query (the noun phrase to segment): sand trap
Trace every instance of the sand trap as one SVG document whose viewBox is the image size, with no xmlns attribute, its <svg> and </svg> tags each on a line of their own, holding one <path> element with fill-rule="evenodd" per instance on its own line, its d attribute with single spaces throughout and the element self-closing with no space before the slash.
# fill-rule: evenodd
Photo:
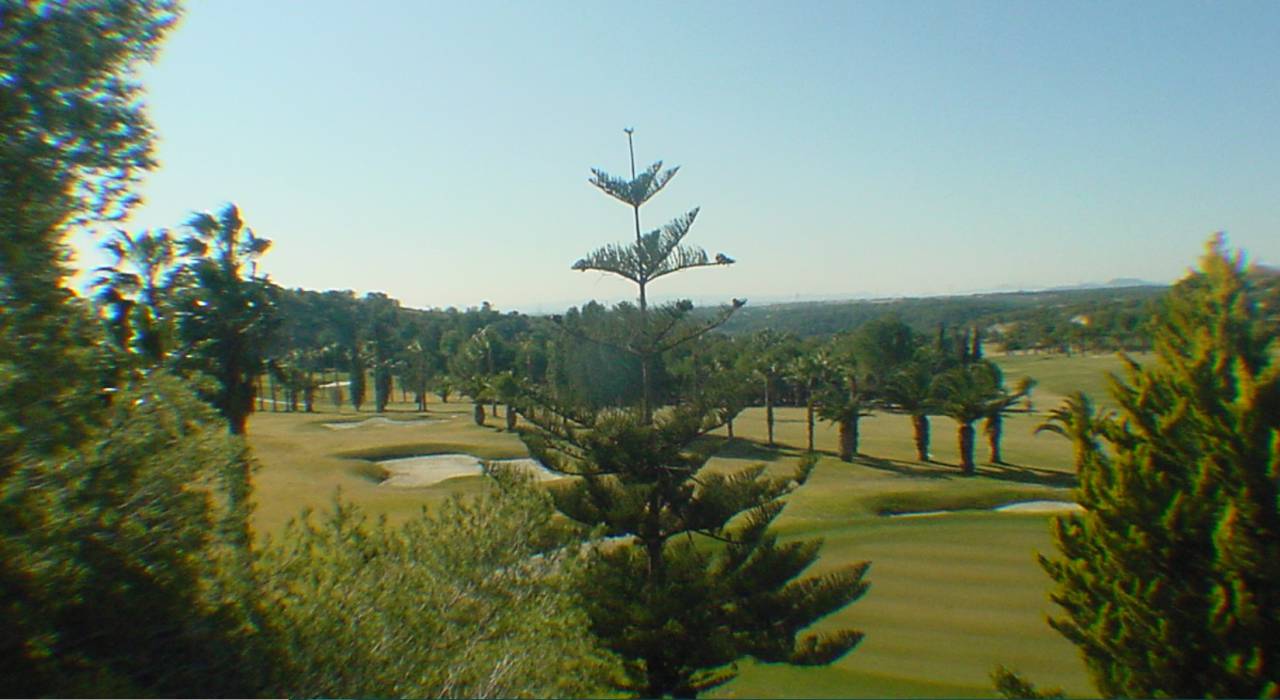
<svg viewBox="0 0 1280 700">
<path fill-rule="evenodd" d="M 409 420 L 395 420 L 384 417 L 372 417 L 359 421 L 338 422 L 322 424 L 327 428 L 335 430 L 344 430 L 362 427 L 396 427 L 419 426 L 442 422 L 446 419 L 431 419 L 425 418 Z"/>
<path fill-rule="evenodd" d="M 430 486 L 452 478 L 483 474 L 483 463 L 479 458 L 465 454 L 441 454 L 387 460 L 376 462 L 390 474 L 380 485 L 390 487 L 413 488 Z M 531 458 L 491 460 L 492 464 L 513 466 L 531 472 L 536 480 L 543 481 L 565 477 L 549 470 Z"/>
<path fill-rule="evenodd" d="M 1041 500 L 1016 502 L 992 508 L 988 511 L 977 509 L 942 510 L 891 514 L 887 517 L 896 518 L 908 518 L 929 517 L 960 513 L 989 512 L 1014 513 L 1031 513 L 1054 514 L 1077 512 L 1081 512 L 1085 509 L 1077 503 L 1065 501 Z"/>
<path fill-rule="evenodd" d="M 888 517 L 895 518 L 914 518 L 938 516 L 961 512 L 976 512 L 974 511 L 964 511 L 956 510 L 952 511 L 942 510 L 936 511 L 913 512 L 903 513 L 897 513 L 889 514 Z"/>
<path fill-rule="evenodd" d="M 1046 513 L 1057 513 L 1084 512 L 1084 507 L 1077 503 L 1063 501 L 1041 500 L 1011 503 L 992 509 L 997 512 Z"/>
</svg>

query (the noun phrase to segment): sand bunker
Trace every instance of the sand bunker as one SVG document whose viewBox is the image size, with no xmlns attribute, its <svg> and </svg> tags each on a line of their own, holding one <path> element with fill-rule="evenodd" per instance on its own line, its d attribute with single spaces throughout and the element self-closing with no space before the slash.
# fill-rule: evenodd
<svg viewBox="0 0 1280 700">
<path fill-rule="evenodd" d="M 1043 500 L 1016 502 L 992 508 L 989 512 L 1059 514 L 1074 512 L 1081 512 L 1085 509 L 1077 503 L 1065 501 Z M 957 513 L 988 512 L 981 509 L 962 509 L 960 510 L 940 510 L 891 514 L 887 517 L 904 518 L 930 517 Z"/>
<path fill-rule="evenodd" d="M 361 427 L 397 427 L 420 426 L 435 423 L 443 422 L 444 419 L 431 419 L 427 418 L 408 420 L 395 420 L 384 417 L 373 417 L 359 421 L 335 422 L 322 424 L 328 428 L 334 430 L 346 430 Z"/>
<path fill-rule="evenodd" d="M 1084 512 L 1084 507 L 1077 503 L 1064 501 L 1042 500 L 1037 500 L 1007 504 L 993 509 L 997 512 L 1043 513 L 1059 513 Z"/>
<path fill-rule="evenodd" d="M 479 458 L 465 454 L 441 454 L 386 460 L 377 462 L 389 475 L 380 485 L 390 487 L 413 488 L 430 486 L 452 478 L 483 474 L 483 462 Z M 491 460 L 490 463 L 497 465 L 509 465 L 528 471 L 540 482 L 565 477 L 547 469 L 533 458 L 521 459 Z"/>
</svg>

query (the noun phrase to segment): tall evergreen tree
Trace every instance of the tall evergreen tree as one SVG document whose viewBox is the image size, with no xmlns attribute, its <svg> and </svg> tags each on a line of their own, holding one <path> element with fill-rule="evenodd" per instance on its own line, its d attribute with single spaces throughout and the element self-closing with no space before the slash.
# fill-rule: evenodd
<svg viewBox="0 0 1280 700">
<path fill-rule="evenodd" d="M 657 229 L 642 234 L 639 209 L 667 185 L 678 171 L 678 167 L 664 170 L 661 160 L 636 174 L 632 130 L 627 130 L 631 159 L 631 179 L 622 179 L 595 168 L 590 182 L 606 194 L 632 207 L 634 216 L 634 244 L 610 244 L 596 250 L 574 263 L 572 269 L 581 271 L 596 270 L 616 275 L 634 283 L 638 291 L 638 321 L 632 325 L 634 335 L 623 348 L 638 357 L 641 367 L 642 395 L 640 409 L 643 420 L 651 423 L 655 406 L 652 391 L 653 362 L 660 354 L 700 336 L 712 327 L 722 324 L 733 310 L 746 303 L 738 300 L 712 322 L 694 330 L 683 327 L 681 323 L 690 309 L 680 304 L 665 305 L 651 314 L 648 301 L 648 288 L 652 282 L 671 274 L 696 268 L 732 264 L 733 260 L 721 252 L 713 258 L 700 248 L 682 244 L 700 210 L 695 208 Z"/>
<path fill-rule="evenodd" d="M 863 635 L 851 630 L 804 634 L 809 625 L 863 595 L 866 563 L 845 566 L 820 576 L 796 579 L 817 558 L 818 541 L 779 543 L 768 527 L 784 507 L 782 498 L 806 481 L 814 462 L 806 461 L 793 478 L 766 478 L 763 465 L 730 475 L 702 470 L 718 442 L 705 437 L 731 411 L 694 400 L 661 410 L 654 404 L 653 361 L 664 351 L 696 340 L 742 305 L 737 301 L 709 321 L 687 321 L 690 305 L 681 303 L 650 309 L 645 297 L 648 282 L 681 270 L 732 262 L 722 254 L 713 261 L 703 250 L 682 244 L 697 210 L 659 230 L 637 236 L 634 245 L 606 247 L 579 261 L 574 268 L 607 270 L 634 282 L 640 291 L 640 305 L 622 316 L 633 325 L 628 349 L 642 361 L 644 387 L 637 408 L 590 410 L 564 405 L 545 395 L 522 413 L 541 429 L 524 435 L 534 455 L 552 468 L 579 478 L 554 492 L 558 509 L 571 519 L 622 540 L 595 547 L 584 596 L 594 632 L 625 661 L 625 675 L 618 687 L 648 697 L 691 697 L 731 680 L 737 660 L 746 657 L 799 664 L 827 664 L 853 649 Z M 675 174 L 656 165 L 626 181 L 597 172 L 593 182 L 610 194 L 633 205 L 636 210 Z"/>
<path fill-rule="evenodd" d="M 1080 458 L 1078 499 L 1086 512 L 1054 520 L 1059 556 L 1040 560 L 1059 587 L 1053 597 L 1066 613 L 1049 623 L 1079 647 L 1099 692 L 1111 696 L 1176 697 L 1272 697 L 1280 695 L 1280 478 L 1280 371 L 1274 334 L 1268 332 L 1239 258 L 1227 255 L 1220 237 L 1213 239 L 1198 271 L 1170 290 L 1154 329 L 1155 361 L 1144 367 L 1129 359 L 1125 380 L 1113 380 L 1112 395 L 1119 407 L 1118 417 L 1092 415 L 1084 401 L 1065 408 L 1072 421 Z"/>
</svg>

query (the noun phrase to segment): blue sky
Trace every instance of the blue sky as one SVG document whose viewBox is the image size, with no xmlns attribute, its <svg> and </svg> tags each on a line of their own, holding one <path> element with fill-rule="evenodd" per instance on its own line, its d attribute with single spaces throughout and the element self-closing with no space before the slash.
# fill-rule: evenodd
<svg viewBox="0 0 1280 700">
<path fill-rule="evenodd" d="M 128 229 L 178 225 L 196 211 L 235 201 L 256 233 L 276 242 L 262 267 L 282 285 L 386 292 L 412 306 L 475 306 L 486 299 L 501 308 L 550 311 L 590 299 L 631 297 L 628 287 L 598 274 L 572 272 L 568 265 L 595 247 L 631 236 L 630 211 L 586 183 L 593 165 L 622 175 L 628 168 L 625 126 L 635 127 L 637 161 L 683 166 L 675 180 L 641 214 L 647 230 L 697 205 L 703 210 L 688 240 L 737 258 L 737 266 L 666 277 L 654 290 L 659 297 L 782 299 L 954 293 L 997 288 L 1032 288 L 1124 277 L 1170 282 L 1193 264 L 1208 236 L 1218 229 L 1262 263 L 1280 259 L 1280 3 L 1107 2 L 493 3 L 210 0 L 192 3 L 144 79 L 162 167 L 148 175 Z M 101 263 L 87 238 L 79 237 L 81 267 Z"/>
</svg>

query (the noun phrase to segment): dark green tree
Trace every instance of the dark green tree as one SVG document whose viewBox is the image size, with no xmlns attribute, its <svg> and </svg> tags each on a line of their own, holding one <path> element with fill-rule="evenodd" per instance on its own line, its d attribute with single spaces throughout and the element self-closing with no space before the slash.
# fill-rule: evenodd
<svg viewBox="0 0 1280 700">
<path fill-rule="evenodd" d="M 366 296 L 362 305 L 368 317 L 369 356 L 371 360 L 374 380 L 374 395 L 375 411 L 379 413 L 385 412 L 392 398 L 394 367 L 396 355 L 400 348 L 396 338 L 400 321 L 398 301 L 379 293 L 372 293 Z"/>
<path fill-rule="evenodd" d="M 1113 380 L 1112 395 L 1119 408 L 1118 417 L 1092 415 L 1083 401 L 1067 407 L 1081 456 L 1077 497 L 1086 512 L 1054 520 L 1058 556 L 1040 561 L 1058 586 L 1053 598 L 1065 613 L 1049 623 L 1079 647 L 1099 692 L 1108 696 L 1159 697 L 1275 697 L 1280 692 L 1280 532 L 1280 363 L 1276 363 L 1276 345 L 1239 258 L 1227 255 L 1220 237 L 1213 240 L 1197 271 L 1171 289 L 1155 322 L 1155 360 L 1143 367 L 1130 359 L 1124 380 Z"/>
</svg>

